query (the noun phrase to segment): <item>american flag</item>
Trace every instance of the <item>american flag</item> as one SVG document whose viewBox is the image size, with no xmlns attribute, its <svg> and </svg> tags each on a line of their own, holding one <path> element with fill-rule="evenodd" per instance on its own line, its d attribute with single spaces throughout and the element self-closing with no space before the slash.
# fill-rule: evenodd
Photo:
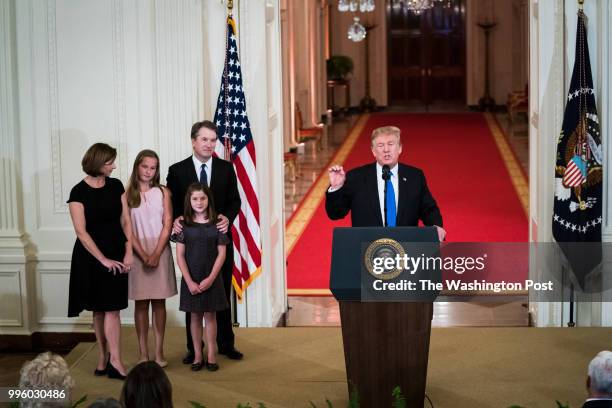
<svg viewBox="0 0 612 408">
<path fill-rule="evenodd" d="M 237 295 L 242 298 L 244 291 L 252 281 L 261 271 L 261 248 L 259 207 L 257 191 L 256 162 L 255 147 L 246 110 L 246 101 L 244 92 L 236 38 L 236 26 L 231 14 L 227 20 L 226 50 L 224 66 L 217 106 L 214 119 L 220 140 L 216 147 L 216 155 L 233 163 L 237 177 L 239 194 L 242 202 L 240 211 L 231 228 L 234 250 L 234 261 L 232 282 Z"/>
<path fill-rule="evenodd" d="M 568 188 L 574 187 L 578 187 L 587 180 L 586 173 L 586 163 L 578 156 L 574 156 L 567 166 L 565 173 L 563 177 L 563 185 Z"/>
</svg>

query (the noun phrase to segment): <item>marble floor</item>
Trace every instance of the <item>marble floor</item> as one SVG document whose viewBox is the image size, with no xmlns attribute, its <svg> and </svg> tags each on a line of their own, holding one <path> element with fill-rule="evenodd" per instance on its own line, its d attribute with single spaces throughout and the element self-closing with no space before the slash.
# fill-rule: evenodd
<svg viewBox="0 0 612 408">
<path fill-rule="evenodd" d="M 307 142 L 303 147 L 303 152 L 298 153 L 298 167 L 299 171 L 295 180 L 291 181 L 288 174 L 286 174 L 285 181 L 285 221 L 289 219 L 320 173 L 324 169 L 338 149 L 357 120 L 359 116 L 354 115 L 338 119 L 334 119 L 331 125 L 326 128 L 327 136 L 323 143 L 321 151 L 316 151 L 313 142 Z"/>
<path fill-rule="evenodd" d="M 443 302 L 436 302 L 434 306 L 434 316 L 432 324 L 435 327 L 481 326 L 529 326 L 527 299 L 470 301 L 466 302 L 459 298 L 453 298 Z M 312 145 L 306 145 L 304 149 L 305 153 L 298 155 L 300 173 L 294 182 L 285 178 L 285 219 L 288 220 L 317 177 L 326 166 L 359 116 L 350 116 L 345 118 L 335 120 L 327 127 L 328 139 L 321 151 L 317 152 Z M 333 297 L 323 296 L 310 297 L 290 296 L 288 300 L 289 309 L 286 318 L 286 325 L 291 326 L 340 326 L 340 321 L 338 303 Z M 506 113 L 496 113 L 496 117 L 525 173 L 529 175 L 528 162 L 529 157 L 528 138 L 528 125 L 525 116 L 519 116 L 512 124 Z M 440 111 L 457 111 L 456 107 L 450 107 Z M 410 109 L 410 112 L 424 111 L 417 109 Z"/>
</svg>

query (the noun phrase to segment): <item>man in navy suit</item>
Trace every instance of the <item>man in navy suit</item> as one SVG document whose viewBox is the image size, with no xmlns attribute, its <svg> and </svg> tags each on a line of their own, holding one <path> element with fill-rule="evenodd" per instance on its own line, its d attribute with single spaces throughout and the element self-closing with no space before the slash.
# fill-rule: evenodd
<svg viewBox="0 0 612 408">
<path fill-rule="evenodd" d="M 444 239 L 446 233 L 443 228 L 442 217 L 436 202 L 429 190 L 422 170 L 414 167 L 398 163 L 402 148 L 399 128 L 392 126 L 386 126 L 374 130 L 371 137 L 371 149 L 376 162 L 356 168 L 346 173 L 342 166 L 334 165 L 329 170 L 330 186 L 326 194 L 326 211 L 329 218 L 334 220 L 343 218 L 351 211 L 352 226 L 417 226 L 420 219 L 426 226 L 436 226 L 440 242 Z M 387 193 L 385 197 L 385 184 Z"/>
<path fill-rule="evenodd" d="M 587 387 L 588 393 L 588 397 L 582 408 L 612 408 L 612 351 L 602 351 L 591 361 L 588 367 Z"/>
<path fill-rule="evenodd" d="M 238 192 L 236 175 L 231 163 L 213 156 L 217 140 L 216 126 L 210 120 L 194 123 L 191 130 L 191 139 L 193 151 L 192 156 L 170 166 L 167 177 L 167 186 L 172 193 L 173 213 L 175 219 L 173 232 L 179 232 L 182 228 L 180 221 L 184 211 L 184 199 L 188 186 L 193 183 L 199 182 L 210 187 L 213 193 L 215 208 L 218 214 L 219 220 L 217 227 L 221 232 L 226 233 L 240 211 L 241 200 Z M 242 359 L 243 355 L 234 346 L 234 335 L 232 327 L 231 307 L 223 311 L 217 313 L 217 341 L 219 353 L 236 360 Z M 228 303 L 231 304 L 230 298 L 233 263 L 234 258 L 231 234 L 227 234 L 231 241 L 227 248 L 226 258 L 221 270 L 222 277 Z M 187 352 L 182 363 L 191 364 L 194 360 L 194 350 L 190 332 L 190 313 L 186 313 L 186 324 Z"/>
</svg>

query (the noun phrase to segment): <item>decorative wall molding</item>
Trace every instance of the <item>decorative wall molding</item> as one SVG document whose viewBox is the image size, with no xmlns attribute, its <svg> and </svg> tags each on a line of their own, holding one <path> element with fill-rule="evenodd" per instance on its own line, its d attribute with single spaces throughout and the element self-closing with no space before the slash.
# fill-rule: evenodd
<svg viewBox="0 0 612 408">
<path fill-rule="evenodd" d="M 156 117 L 159 136 L 159 151 L 166 157 L 160 159 L 165 163 L 173 163 L 185 157 L 190 152 L 188 135 L 192 123 L 203 118 L 202 94 L 203 90 L 203 77 L 206 67 L 203 57 L 203 43 L 202 28 L 202 2 L 197 0 L 181 1 L 155 0 L 153 4 L 154 26 L 153 54 L 155 61 Z"/>
<path fill-rule="evenodd" d="M 130 168 L 128 164 L 127 126 L 126 101 L 126 77 L 125 54 L 125 41 L 123 21 L 124 15 L 123 0 L 113 0 L 111 5 L 112 19 L 112 44 L 113 70 L 114 104 L 115 134 L 118 145 L 118 151 L 125 153 L 119 155 L 118 171 L 120 179 L 127 180 L 129 174 Z"/>
<path fill-rule="evenodd" d="M 46 5 L 46 26 L 47 52 L 48 108 L 49 127 L 51 146 L 51 161 L 54 205 L 53 209 L 55 214 L 68 213 L 68 207 L 62 194 L 63 188 L 61 166 L 61 155 L 59 99 L 57 41 L 56 18 L 56 0 L 47 0 Z M 43 197 L 39 192 L 38 197 Z M 33 59 L 32 63 L 36 63 Z"/>
<path fill-rule="evenodd" d="M 16 85 L 17 81 L 16 72 L 16 58 L 15 25 L 12 16 L 14 11 L 11 6 L 13 2 L 3 0 L 0 4 L 0 82 L 4 90 L 0 94 L 0 149 L 2 156 L 0 163 L 0 236 L 19 236 L 19 218 L 17 170 L 18 143 L 17 134 L 18 130 L 17 115 Z"/>
<path fill-rule="evenodd" d="M 277 112 L 273 110 L 269 110 L 268 113 L 268 120 L 267 125 L 268 123 L 268 129 L 270 134 L 274 131 L 275 131 L 279 123 L 279 117 Z"/>
<path fill-rule="evenodd" d="M 23 316 L 22 301 L 25 294 L 21 282 L 21 274 L 22 270 L 16 268 L 10 265 L 2 265 L 2 270 L 0 270 L 0 309 L 2 312 L 0 319 L 0 327 L 22 327 L 24 322 Z"/>
<path fill-rule="evenodd" d="M 42 325 L 64 325 L 62 326 L 71 325 L 82 325 L 91 326 L 92 322 L 91 316 L 87 317 L 81 316 L 77 318 L 61 317 L 42 317 L 38 319 L 38 323 Z"/>
</svg>

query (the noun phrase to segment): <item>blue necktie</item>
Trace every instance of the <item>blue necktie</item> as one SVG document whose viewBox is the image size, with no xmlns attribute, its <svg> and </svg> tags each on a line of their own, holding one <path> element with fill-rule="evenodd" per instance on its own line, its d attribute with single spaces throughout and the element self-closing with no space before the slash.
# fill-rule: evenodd
<svg viewBox="0 0 612 408">
<path fill-rule="evenodd" d="M 208 186 L 208 183 L 206 169 L 206 164 L 202 164 L 200 174 L 200 183 L 206 186 Z"/>
<path fill-rule="evenodd" d="M 396 213 L 395 194 L 393 184 L 390 179 L 386 181 L 386 191 L 387 195 L 386 195 L 387 219 L 387 226 L 392 227 L 396 227 Z M 392 172 L 391 175 L 392 178 Z"/>
</svg>

